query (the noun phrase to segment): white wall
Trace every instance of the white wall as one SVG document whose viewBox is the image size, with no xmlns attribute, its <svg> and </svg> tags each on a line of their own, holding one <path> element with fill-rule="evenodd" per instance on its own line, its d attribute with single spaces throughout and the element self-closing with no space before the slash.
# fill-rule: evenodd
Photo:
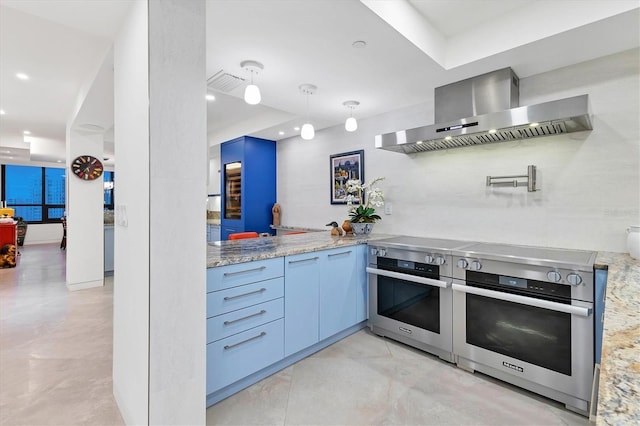
<svg viewBox="0 0 640 426">
<path fill-rule="evenodd" d="M 318 132 L 312 141 L 293 138 L 278 142 L 278 200 L 283 210 L 283 224 L 321 228 L 331 220 L 341 221 L 346 218 L 346 207 L 329 205 L 329 155 L 365 148 L 365 176 L 367 181 L 378 176 L 387 177 L 383 185 L 387 201 L 393 204 L 393 212 L 376 225 L 376 232 L 481 241 L 626 252 L 626 227 L 640 222 L 640 53 L 636 49 L 523 79 L 520 88 L 520 105 L 526 105 L 587 93 L 590 97 L 594 131 L 428 153 L 408 155 L 374 149 L 375 134 L 433 123 L 433 99 L 423 104 L 359 121 L 359 130 L 351 135 L 338 126 Z M 487 175 L 525 174 L 529 163 L 538 166 L 539 192 L 528 193 L 525 188 L 487 188 L 484 181 Z"/>
<path fill-rule="evenodd" d="M 220 148 L 220 144 L 209 147 L 208 181 L 207 179 L 207 194 L 221 194 L 220 186 L 221 178 Z"/>
<path fill-rule="evenodd" d="M 52 224 L 28 224 L 27 231 L 24 242 L 24 245 L 39 244 L 57 242 L 61 242 L 63 234 L 63 228 L 61 223 L 54 223 Z"/>
</svg>

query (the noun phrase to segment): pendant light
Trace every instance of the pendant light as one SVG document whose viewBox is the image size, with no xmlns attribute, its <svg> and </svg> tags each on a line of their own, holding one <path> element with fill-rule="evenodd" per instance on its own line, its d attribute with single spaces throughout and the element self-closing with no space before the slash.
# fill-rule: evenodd
<svg viewBox="0 0 640 426">
<path fill-rule="evenodd" d="M 244 94 L 244 99 L 246 103 L 252 105 L 258 105 L 261 101 L 261 94 L 258 86 L 253 84 L 253 79 L 254 73 L 257 74 L 264 69 L 264 65 L 259 62 L 251 60 L 247 60 L 240 63 L 241 67 L 249 72 L 251 76 L 250 79 L 250 84 L 246 86 Z"/>
<path fill-rule="evenodd" d="M 308 84 L 303 84 L 299 86 L 299 90 L 306 96 L 306 106 L 307 118 L 301 129 L 301 134 L 302 139 L 307 140 L 313 139 L 315 135 L 315 131 L 312 124 L 310 123 L 309 114 L 309 95 L 314 94 L 317 89 L 316 85 Z"/>
<path fill-rule="evenodd" d="M 350 112 L 350 116 L 346 119 L 345 124 L 345 130 L 349 132 L 353 132 L 357 130 L 358 125 L 356 120 L 353 116 L 353 111 L 359 104 L 359 102 L 354 100 L 344 101 L 343 104 L 345 107 L 349 108 Z"/>
</svg>

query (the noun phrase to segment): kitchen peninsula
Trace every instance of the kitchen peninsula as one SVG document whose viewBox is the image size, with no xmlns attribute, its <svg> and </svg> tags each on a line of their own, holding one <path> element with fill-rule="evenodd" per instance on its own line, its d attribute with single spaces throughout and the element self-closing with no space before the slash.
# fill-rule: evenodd
<svg viewBox="0 0 640 426">
<path fill-rule="evenodd" d="M 207 253 L 207 407 L 345 337 L 366 326 L 368 291 L 365 268 L 367 261 L 366 242 L 383 236 L 357 236 L 333 237 L 327 231 L 209 243 Z"/>
</svg>

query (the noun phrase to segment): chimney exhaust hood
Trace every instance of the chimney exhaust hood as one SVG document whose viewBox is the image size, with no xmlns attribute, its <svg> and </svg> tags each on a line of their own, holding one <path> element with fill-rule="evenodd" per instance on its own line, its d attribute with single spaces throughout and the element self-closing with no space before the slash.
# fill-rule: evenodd
<svg viewBox="0 0 640 426">
<path fill-rule="evenodd" d="M 583 95 L 527 106 L 519 107 L 519 80 L 510 67 L 499 70 L 447 85 L 435 89 L 435 124 L 376 136 L 375 141 L 376 148 L 408 154 L 522 139 L 591 130 L 592 126 L 589 114 L 588 95 Z"/>
</svg>

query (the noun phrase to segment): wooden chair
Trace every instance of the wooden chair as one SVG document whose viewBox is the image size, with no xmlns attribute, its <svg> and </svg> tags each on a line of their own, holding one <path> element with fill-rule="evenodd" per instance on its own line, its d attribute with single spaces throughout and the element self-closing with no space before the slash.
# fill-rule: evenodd
<svg viewBox="0 0 640 426">
<path fill-rule="evenodd" d="M 253 238 L 258 238 L 259 234 L 256 232 L 238 232 L 240 233 L 235 233 L 229 234 L 228 240 L 232 240 L 246 239 Z"/>
</svg>

